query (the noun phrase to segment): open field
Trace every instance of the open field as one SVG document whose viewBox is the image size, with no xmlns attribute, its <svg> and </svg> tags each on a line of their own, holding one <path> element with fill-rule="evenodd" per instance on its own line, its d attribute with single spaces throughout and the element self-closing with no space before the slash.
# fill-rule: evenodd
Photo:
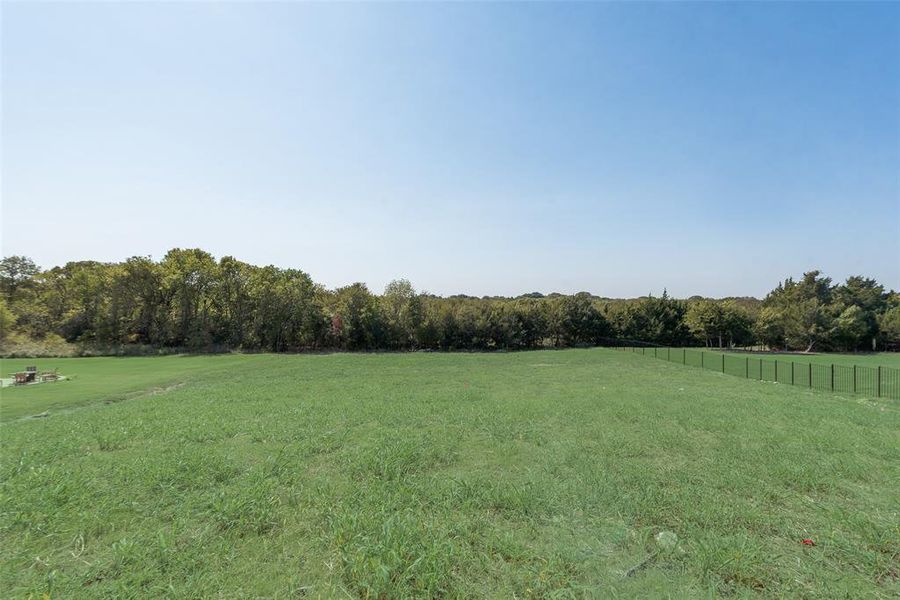
<svg viewBox="0 0 900 600">
<path fill-rule="evenodd" d="M 608 349 L 487 354 L 256 355 L 252 356 L 63 359 L 49 361 L 72 381 L 2 391 L 0 533 L 3 596 L 200 597 L 693 597 L 731 594 L 804 597 L 890 597 L 900 593 L 900 405 L 895 401 L 855 397 L 732 377 Z M 678 547 L 662 551 L 653 539 L 661 530 L 677 533 Z M 27 361 L 3 361 L 4 373 Z M 48 410 L 48 418 L 20 418 Z"/>
</svg>

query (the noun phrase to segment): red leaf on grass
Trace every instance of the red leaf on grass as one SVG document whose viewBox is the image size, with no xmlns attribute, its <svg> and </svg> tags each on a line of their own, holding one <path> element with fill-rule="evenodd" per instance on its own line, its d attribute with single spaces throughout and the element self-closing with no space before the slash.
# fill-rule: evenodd
<svg viewBox="0 0 900 600">
<path fill-rule="evenodd" d="M 817 545 L 815 543 L 812 539 L 810 539 L 807 538 L 802 540 L 802 544 L 805 545 L 809 546 L 813 546 Z"/>
</svg>

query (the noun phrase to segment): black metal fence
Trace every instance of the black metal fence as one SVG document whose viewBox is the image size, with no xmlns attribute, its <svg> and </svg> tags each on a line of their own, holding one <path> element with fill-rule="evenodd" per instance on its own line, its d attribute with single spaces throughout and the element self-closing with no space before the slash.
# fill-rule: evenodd
<svg viewBox="0 0 900 600">
<path fill-rule="evenodd" d="M 804 387 L 820 390 L 900 400 L 900 369 L 882 366 L 847 365 L 834 363 L 828 364 L 798 361 L 782 358 L 767 358 L 751 356 L 746 354 L 731 354 L 691 348 L 676 348 L 653 346 L 617 345 L 612 345 L 618 350 L 636 353 L 672 362 L 736 376 Z"/>
</svg>

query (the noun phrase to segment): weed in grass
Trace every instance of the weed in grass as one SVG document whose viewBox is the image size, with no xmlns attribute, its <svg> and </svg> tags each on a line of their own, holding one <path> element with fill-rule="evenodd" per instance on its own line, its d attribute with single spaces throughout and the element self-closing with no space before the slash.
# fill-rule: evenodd
<svg viewBox="0 0 900 600">
<path fill-rule="evenodd" d="M 270 532 L 280 525 L 278 510 L 281 503 L 274 485 L 267 479 L 257 476 L 252 476 L 243 481 L 237 489 L 219 491 L 210 504 L 209 513 L 216 524 L 223 531 L 235 533 L 240 536 L 251 534 L 262 535 Z"/>
<path fill-rule="evenodd" d="M 176 496 L 186 491 L 193 490 L 201 490 L 228 482 L 238 474 L 238 468 L 230 463 L 228 459 L 211 452 L 193 453 L 184 450 L 180 450 L 172 453 L 168 460 L 160 464 L 156 463 L 145 465 L 147 480 L 152 482 L 152 488 L 154 492 L 171 493 Z"/>
<path fill-rule="evenodd" d="M 342 578 L 352 592 L 366 598 L 433 597 L 452 595 L 456 578 L 454 571 L 459 551 L 456 544 L 439 523 L 409 511 L 394 511 L 375 508 L 371 510 L 329 513 L 327 520 L 342 569 Z"/>
<path fill-rule="evenodd" d="M 400 433 L 396 436 L 381 438 L 370 448 L 363 451 L 361 455 L 355 457 L 355 475 L 357 479 L 375 478 L 384 481 L 394 481 L 435 468 L 449 465 L 454 459 L 455 454 L 452 449 L 442 446 L 436 441 L 412 433 L 406 434 Z"/>
<path fill-rule="evenodd" d="M 753 540 L 745 536 L 735 535 L 733 536 L 709 537 L 699 540 L 691 547 L 690 559 L 696 566 L 706 580 L 714 583 L 721 594 L 732 594 L 742 589 L 749 589 L 759 591 L 765 589 L 775 560 L 778 556 L 773 556 Z"/>
</svg>

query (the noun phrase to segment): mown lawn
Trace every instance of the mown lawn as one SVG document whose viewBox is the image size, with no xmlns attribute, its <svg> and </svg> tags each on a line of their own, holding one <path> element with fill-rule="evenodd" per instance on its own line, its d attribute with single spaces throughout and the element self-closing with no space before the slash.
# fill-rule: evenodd
<svg viewBox="0 0 900 600">
<path fill-rule="evenodd" d="M 196 356 L 135 357 L 6 359 L 0 360 L 0 370 L 5 378 L 32 365 L 42 372 L 56 369 L 69 380 L 52 384 L 23 386 L 3 389 L 0 405 L 0 421 L 38 414 L 45 410 L 56 411 L 72 409 L 100 401 L 110 403 L 150 393 L 156 393 L 208 374 L 226 376 L 234 370 L 255 368 L 255 364 L 266 364 L 271 358 L 264 355 L 204 355 Z"/>
<path fill-rule="evenodd" d="M 850 353 L 846 354 L 836 353 L 744 353 L 736 354 L 742 356 L 746 355 L 754 358 L 775 359 L 800 363 L 848 365 L 855 365 L 870 367 L 875 367 L 879 366 L 896 368 L 900 368 L 900 352 L 880 352 L 878 353 Z M 734 355 L 736 353 L 728 353 Z"/>
<path fill-rule="evenodd" d="M 3 391 L 0 589 L 5 597 L 210 597 L 696 597 L 734 594 L 797 597 L 892 597 L 900 593 L 900 406 L 894 401 L 849 397 L 722 375 L 612 350 L 570 350 L 495 354 L 419 354 L 112 358 L 52 360 L 73 381 Z M 654 536 L 663 531 L 677 534 L 677 546 L 660 547 Z M 21 418 L 47 410 L 46 418 Z"/>
<path fill-rule="evenodd" d="M 849 366 L 856 365 L 866 367 L 875 367 L 880 366 L 900 369 L 900 352 L 857 353 L 789 353 L 749 352 L 730 351 L 725 353 L 726 356 L 737 357 L 748 357 L 752 360 L 761 359 L 767 361 L 777 360 L 786 364 L 793 361 L 798 364 L 844 365 Z M 687 351 L 698 355 L 702 350 L 713 363 L 724 354 L 715 349 L 691 348 Z M 673 356 L 680 356 L 681 348 L 671 350 Z M 653 347 L 644 349 L 645 354 L 653 354 Z M 640 348 L 624 350 L 628 352 L 641 352 Z M 664 348 L 658 348 L 658 354 L 663 357 Z"/>
</svg>

